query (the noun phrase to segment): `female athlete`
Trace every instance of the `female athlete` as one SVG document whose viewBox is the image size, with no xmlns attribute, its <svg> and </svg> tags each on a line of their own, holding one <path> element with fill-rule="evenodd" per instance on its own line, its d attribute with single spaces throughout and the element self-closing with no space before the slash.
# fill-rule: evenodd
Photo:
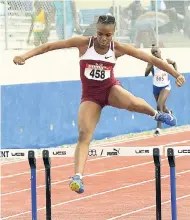
<svg viewBox="0 0 190 220">
<path fill-rule="evenodd" d="M 140 50 L 139 50 L 128 44 L 123 44 L 113 40 L 116 25 L 114 16 L 103 16 L 105 15 L 99 17 L 97 24 L 97 36 L 93 37 L 77 36 L 69 39 L 51 43 L 47 43 L 40 46 L 27 52 L 21 56 L 17 56 L 13 59 L 15 64 L 23 65 L 28 58 L 54 50 L 74 47 L 78 48 L 80 57 L 80 75 L 82 83 L 82 96 L 78 114 L 78 132 L 79 130 L 78 141 L 75 153 L 75 175 L 71 178 L 70 189 L 78 193 L 84 193 L 84 187 L 82 177 L 86 161 L 88 156 L 89 145 L 95 129 L 101 114 L 102 108 L 107 105 L 122 109 L 145 114 L 150 116 L 157 121 L 161 121 L 171 126 L 176 125 L 176 118 L 167 113 L 158 112 L 151 107 L 147 102 L 140 98 L 136 97 L 122 87 L 119 81 L 115 78 L 113 69 L 117 58 L 126 54 L 142 60 L 146 62 L 151 63 L 161 69 L 169 73 L 176 78 L 176 84 L 181 87 L 185 81 L 183 76 L 164 61 Z"/>
</svg>

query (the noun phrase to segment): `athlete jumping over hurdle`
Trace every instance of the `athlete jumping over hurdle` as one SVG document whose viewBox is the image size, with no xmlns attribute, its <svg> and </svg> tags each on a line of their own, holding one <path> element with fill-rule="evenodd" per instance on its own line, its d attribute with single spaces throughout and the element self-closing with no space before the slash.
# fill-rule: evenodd
<svg viewBox="0 0 190 220">
<path fill-rule="evenodd" d="M 97 37 L 90 37 L 80 36 L 57 42 L 45 44 L 33 49 L 21 56 L 17 56 L 13 59 L 15 64 L 23 65 L 26 60 L 34 56 L 58 49 L 75 47 L 79 49 L 80 57 L 80 75 L 82 83 L 82 97 L 78 115 L 78 126 L 79 134 L 75 154 L 75 175 L 71 178 L 70 189 L 78 193 L 84 193 L 84 187 L 82 177 L 88 155 L 89 146 L 96 126 L 99 120 L 103 107 L 107 105 L 122 109 L 145 114 L 151 116 L 154 120 L 163 122 L 171 126 L 176 126 L 176 118 L 170 114 L 162 112 L 158 112 L 151 107 L 147 102 L 140 98 L 136 97 L 122 87 L 120 83 L 114 76 L 113 68 L 114 68 L 117 58 L 126 54 L 149 63 L 169 73 L 176 78 L 176 83 L 179 87 L 183 85 L 186 79 L 178 72 L 165 62 L 128 44 L 122 44 L 113 40 L 116 25 L 114 17 L 109 15 L 107 16 L 104 15 L 99 17 L 97 24 Z"/>
<path fill-rule="evenodd" d="M 154 66 L 150 63 L 149 62 L 145 71 L 145 76 L 148 76 L 152 71 L 153 79 L 153 92 L 157 105 L 157 110 L 159 111 L 163 111 L 167 113 L 171 113 L 166 106 L 166 102 L 169 96 L 171 88 L 170 79 L 169 81 L 168 73 Z M 162 56 L 161 55 L 161 50 L 157 47 L 154 45 L 152 45 L 152 47 L 151 51 L 152 55 L 158 58 L 163 60 Z M 154 133 L 156 136 L 160 134 L 162 126 L 162 122 L 158 120 L 157 124 L 157 128 Z M 166 59 L 165 61 L 169 64 L 173 65 L 174 69 L 177 70 L 177 67 L 176 62 L 175 62 L 170 59 Z"/>
</svg>

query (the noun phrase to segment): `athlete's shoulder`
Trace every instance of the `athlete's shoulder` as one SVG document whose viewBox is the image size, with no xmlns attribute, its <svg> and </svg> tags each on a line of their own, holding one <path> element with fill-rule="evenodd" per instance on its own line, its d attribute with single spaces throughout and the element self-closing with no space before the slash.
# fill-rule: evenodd
<svg viewBox="0 0 190 220">
<path fill-rule="evenodd" d="M 125 43 L 121 43 L 117 41 L 114 40 L 113 43 L 114 41 L 114 46 L 116 57 L 119 57 L 127 54 L 130 55 L 134 54 L 136 51 L 136 49 L 131 44 Z"/>
<path fill-rule="evenodd" d="M 115 49 L 123 47 L 132 48 L 136 48 L 134 46 L 128 43 L 120 43 L 120 42 L 116 40 L 112 41 L 114 42 L 114 45 Z"/>
<path fill-rule="evenodd" d="M 114 49 L 118 49 L 122 44 L 115 40 L 111 41 L 114 43 Z"/>
<path fill-rule="evenodd" d="M 88 44 L 89 42 L 89 37 L 83 36 L 75 36 L 69 39 L 69 40 L 73 42 L 73 45 L 74 43 L 77 47 L 80 46 L 84 46 Z"/>
</svg>

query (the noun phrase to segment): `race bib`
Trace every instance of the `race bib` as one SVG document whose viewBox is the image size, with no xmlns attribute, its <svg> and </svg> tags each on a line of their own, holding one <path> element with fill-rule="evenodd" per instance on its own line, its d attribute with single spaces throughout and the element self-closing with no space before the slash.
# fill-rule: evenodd
<svg viewBox="0 0 190 220">
<path fill-rule="evenodd" d="M 168 83 L 168 74 L 163 72 L 158 72 L 160 73 L 155 73 L 154 76 L 154 84 L 157 85 L 164 85 Z"/>
<path fill-rule="evenodd" d="M 98 81 L 102 81 L 106 79 L 110 78 L 110 75 L 112 67 L 110 66 L 104 66 L 101 64 L 102 65 L 95 64 L 97 65 L 86 64 L 84 75 L 89 79 Z"/>
<path fill-rule="evenodd" d="M 33 27 L 34 31 L 35 32 L 39 32 L 44 31 L 45 27 L 45 24 L 44 24 L 40 22 L 34 22 L 34 29 Z"/>
</svg>

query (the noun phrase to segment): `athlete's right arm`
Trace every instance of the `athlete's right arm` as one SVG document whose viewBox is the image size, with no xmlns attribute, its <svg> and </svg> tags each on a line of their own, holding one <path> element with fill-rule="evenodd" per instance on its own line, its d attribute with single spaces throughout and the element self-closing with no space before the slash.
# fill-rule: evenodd
<svg viewBox="0 0 190 220">
<path fill-rule="evenodd" d="M 56 41 L 58 42 L 47 43 L 33 49 L 20 56 L 18 56 L 14 57 L 13 61 L 15 64 L 22 65 L 24 64 L 26 60 L 33 57 L 41 54 L 46 53 L 49 51 L 51 51 L 59 49 L 70 48 L 75 47 L 79 49 L 79 48 L 84 46 L 87 45 L 89 40 L 88 37 L 78 36 L 74 37 L 73 37 L 66 40 Z"/>
<path fill-rule="evenodd" d="M 147 77 L 150 73 L 153 67 L 154 66 L 150 63 L 148 63 L 148 64 L 145 71 L 145 77 Z"/>
</svg>

